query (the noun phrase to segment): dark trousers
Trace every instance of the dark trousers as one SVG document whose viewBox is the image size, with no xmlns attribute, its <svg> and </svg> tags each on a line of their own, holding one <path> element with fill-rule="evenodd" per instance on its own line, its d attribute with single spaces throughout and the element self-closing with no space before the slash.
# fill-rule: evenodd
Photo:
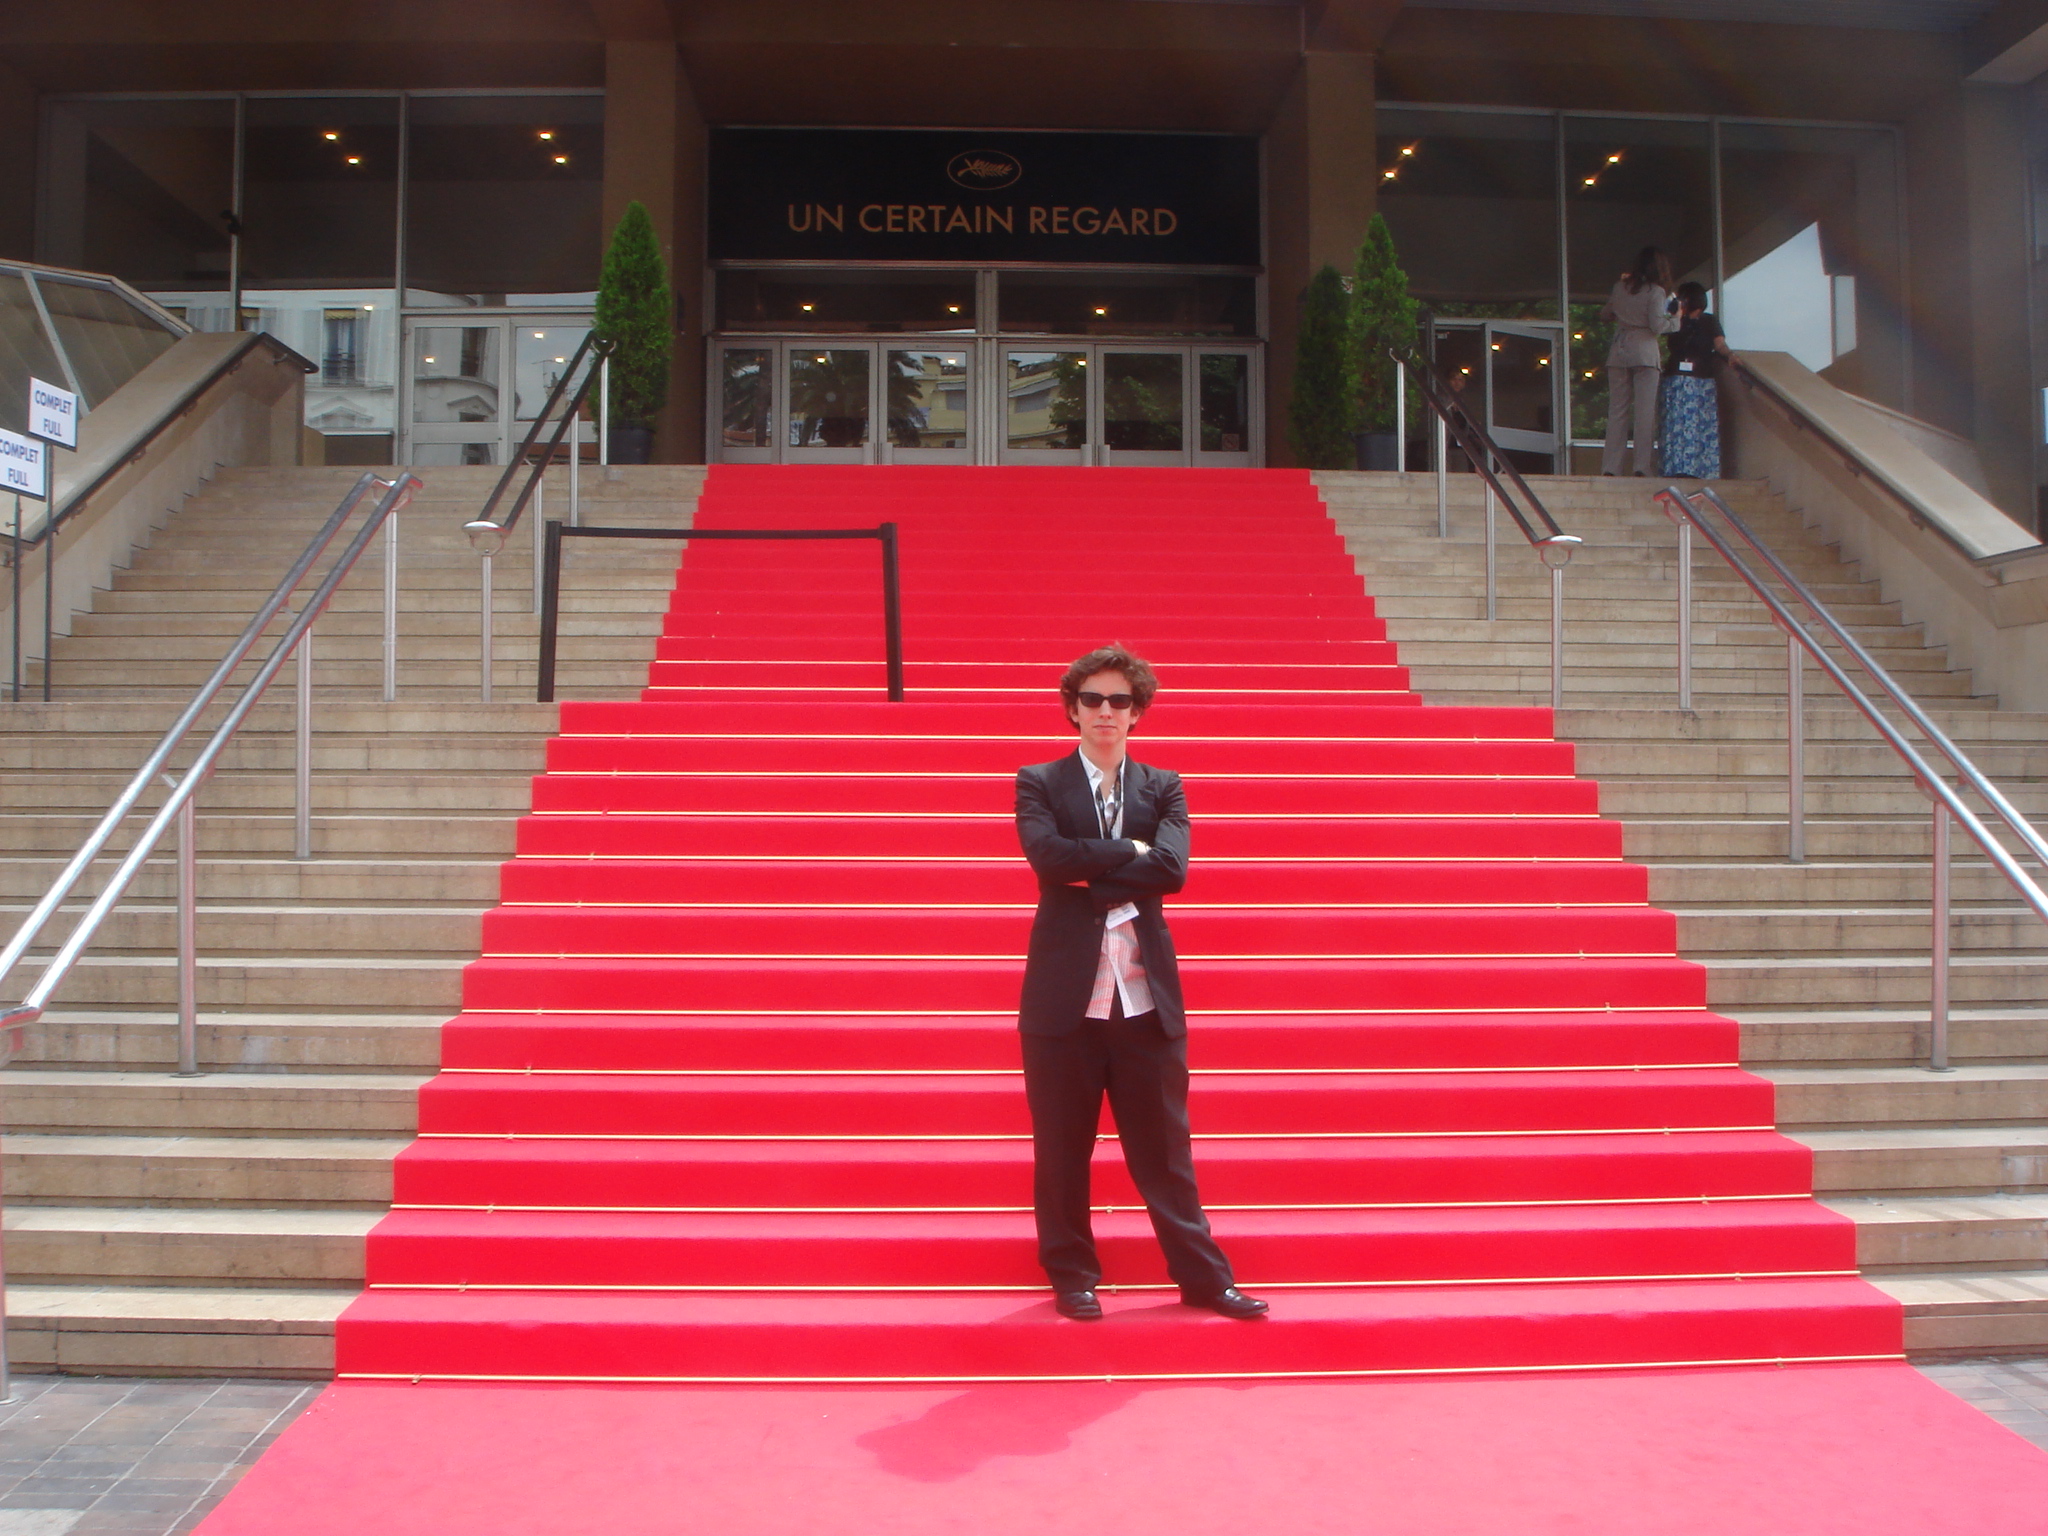
<svg viewBox="0 0 2048 1536">
<path fill-rule="evenodd" d="M 1090 1166 L 1106 1092 L 1128 1168 L 1144 1202 L 1173 1280 L 1188 1293 L 1211 1296 L 1234 1284 L 1229 1264 L 1213 1238 L 1199 1199 L 1193 1165 L 1187 1108 L 1188 1076 L 1185 1039 L 1168 1039 L 1151 1013 L 1132 1018 L 1086 1019 L 1067 1036 L 1023 1035 L 1023 1068 L 1035 1142 L 1034 1200 L 1041 1262 L 1055 1291 L 1093 1289 L 1102 1277 L 1090 1220 Z"/>
</svg>

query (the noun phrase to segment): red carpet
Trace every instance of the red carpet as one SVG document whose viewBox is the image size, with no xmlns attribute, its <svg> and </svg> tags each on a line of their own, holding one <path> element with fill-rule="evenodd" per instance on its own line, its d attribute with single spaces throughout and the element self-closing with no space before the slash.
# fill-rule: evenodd
<svg viewBox="0 0 2048 1536">
<path fill-rule="evenodd" d="M 1389 1375 L 1897 1359 L 1899 1308 L 1855 1276 L 1852 1226 L 1811 1201 L 1811 1154 L 1774 1131 L 1770 1085 L 1738 1069 L 1735 1024 L 1705 1011 L 1703 972 L 1674 955 L 1675 935 L 1542 709 L 1425 707 L 1417 698 L 1306 475 L 1290 472 L 715 468 L 699 527 L 901 525 L 910 703 L 883 700 L 877 552 L 871 544 L 691 543 L 643 702 L 567 705 L 436 1078 L 421 1094 L 421 1138 L 397 1161 L 395 1210 L 369 1238 L 369 1289 L 339 1324 L 339 1388 L 209 1530 L 233 1531 L 294 1461 L 326 1466 L 352 1436 L 404 1446 L 412 1416 L 462 1418 L 453 1456 L 496 1493 L 532 1484 L 494 1471 L 535 1415 L 582 1426 L 549 1454 L 607 1457 L 615 1432 L 660 1462 L 717 1420 L 722 1500 L 757 1499 L 747 1437 L 786 1423 L 814 1496 L 859 1507 L 896 1474 L 841 1435 L 811 1455 L 802 1394 L 383 1391 L 369 1383 L 1115 1383 L 1111 1462 L 1194 1420 L 1229 1424 L 1220 1387 L 1141 1393 L 1136 1383 Z M 1111 1317 L 1096 1327 L 1057 1320 L 1034 1265 L 1014 1014 L 1033 890 L 1010 823 L 1014 768 L 1074 749 L 1052 689 L 1064 661 L 1114 638 L 1153 658 L 1164 689 L 1135 751 L 1187 776 L 1195 874 L 1171 909 L 1191 1011 L 1198 1169 L 1219 1237 L 1273 1318 L 1250 1326 L 1177 1307 L 1110 1139 L 1097 1181 Z M 1604 1430 L 1629 1457 L 1709 1402 L 1759 1405 L 1700 1454 L 1794 1456 L 1848 1431 L 1803 1413 L 1854 1414 L 1866 1391 L 1906 1418 L 1942 1414 L 1899 1366 L 1516 1387 L 1489 1400 L 1592 1425 L 1640 1392 L 1651 1422 Z M 1362 1432 L 1399 1464 L 1430 1415 L 1502 1429 L 1460 1386 L 1262 1387 L 1363 1497 L 1393 1501 L 1386 1530 L 1502 1530 L 1500 1488 L 1466 1489 L 1472 1523 L 1417 1524 L 1426 1494 L 1345 1448 Z M 1084 1400 L 894 1389 L 836 1400 L 869 1427 Z M 796 1506 L 694 1530 L 822 1530 Z M 936 1499 L 904 1529 L 1003 1531 Z M 1668 1524 L 1529 1524 L 1519 1529 L 1723 1531 L 1679 1510 Z M 1664 1465 L 1608 1474 L 1631 1500 L 1685 1478 Z M 600 1529 L 528 1522 L 520 1514 L 419 1530 Z M 1231 1529 L 1323 1530 L 1310 1516 Z M 1231 1493 L 1260 1508 L 1263 1472 Z M 623 1514 L 605 1530 L 671 1529 Z"/>
<path fill-rule="evenodd" d="M 1162 1385 L 1036 1382 L 965 1387 L 621 1387 L 338 1384 L 293 1425 L 202 1528 L 202 1536 L 1021 1536 L 1075 1525 L 1139 1536 L 1927 1536 L 2035 1536 L 2048 1526 L 2048 1457 L 1901 1364 L 1410 1380 Z"/>
</svg>

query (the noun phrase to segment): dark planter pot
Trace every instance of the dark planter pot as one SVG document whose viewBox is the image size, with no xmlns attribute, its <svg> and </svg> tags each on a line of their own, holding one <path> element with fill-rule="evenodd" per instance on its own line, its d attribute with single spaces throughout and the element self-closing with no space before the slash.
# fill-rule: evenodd
<svg viewBox="0 0 2048 1536">
<path fill-rule="evenodd" d="M 1395 471 L 1398 467 L 1398 438 L 1394 432 L 1354 433 L 1357 469 L 1373 471 Z"/>
<path fill-rule="evenodd" d="M 651 427 L 634 425 L 612 427 L 608 434 L 608 454 L 610 463 L 624 465 L 644 465 L 650 462 L 654 434 Z"/>
</svg>

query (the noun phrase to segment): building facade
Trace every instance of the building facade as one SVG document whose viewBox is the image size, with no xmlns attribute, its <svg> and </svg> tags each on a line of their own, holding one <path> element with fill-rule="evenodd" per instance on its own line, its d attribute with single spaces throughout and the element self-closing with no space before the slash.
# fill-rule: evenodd
<svg viewBox="0 0 2048 1536">
<path fill-rule="evenodd" d="M 265 328 L 314 361 L 306 420 L 328 462 L 501 462 L 588 325 L 605 235 L 632 199 L 652 212 L 678 290 L 676 363 L 656 456 L 676 461 L 1283 464 L 1298 296 L 1322 263 L 1348 270 L 1372 212 L 1386 213 L 1442 363 L 1475 387 L 1498 436 L 1537 468 L 1574 466 L 1605 427 L 1600 300 L 1639 245 L 1655 243 L 1713 295 L 1736 346 L 1787 351 L 1843 388 L 1973 442 L 1995 501 L 2032 521 L 2047 485 L 2048 257 L 2048 0 L 1003 0 L 941 12 L 909 0 L 503 0 L 488 6 L 431 0 L 313 12 L 228 0 L 168 8 L 124 0 L 9 14 L 0 139 L 18 193 L 0 208 L 0 254 L 120 275 L 199 329 Z"/>
</svg>

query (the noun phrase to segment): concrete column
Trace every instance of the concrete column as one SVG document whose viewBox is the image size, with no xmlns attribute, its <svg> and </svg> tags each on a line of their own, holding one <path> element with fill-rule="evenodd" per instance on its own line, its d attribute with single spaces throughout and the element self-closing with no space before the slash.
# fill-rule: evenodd
<svg viewBox="0 0 2048 1536">
<path fill-rule="evenodd" d="M 1265 136 L 1269 318 L 1267 361 L 1267 460 L 1274 465 L 1292 464 L 1287 429 L 1300 298 L 1312 274 L 1326 262 L 1349 274 L 1376 204 L 1375 61 L 1370 52 L 1308 51 Z"/>
<path fill-rule="evenodd" d="M 17 259 L 34 259 L 36 200 L 32 190 L 38 186 L 38 99 L 35 85 L 16 71 L 0 64 L 0 176 L 14 193 L 0 202 L 0 255 Z"/>
<path fill-rule="evenodd" d="M 678 324 L 669 405 L 656 425 L 655 460 L 662 462 L 702 462 L 702 174 L 704 126 L 674 41 L 636 38 L 606 42 L 606 155 L 603 214 L 606 239 L 630 200 L 642 201 L 652 217 L 678 300 Z"/>
</svg>

